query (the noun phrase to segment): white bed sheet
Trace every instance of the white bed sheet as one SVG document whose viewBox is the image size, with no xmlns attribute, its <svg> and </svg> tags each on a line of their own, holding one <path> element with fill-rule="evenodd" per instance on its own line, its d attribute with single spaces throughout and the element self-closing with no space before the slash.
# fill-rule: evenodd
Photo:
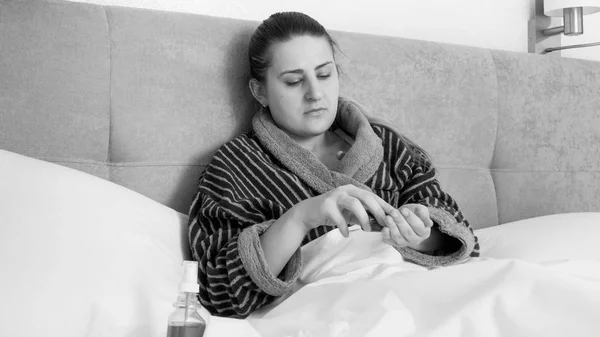
<svg viewBox="0 0 600 337">
<path fill-rule="evenodd" d="M 333 231 L 302 248 L 304 267 L 293 294 L 253 314 L 246 320 L 235 320 L 212 317 L 206 337 L 235 333 L 239 336 L 460 336 L 599 336 L 600 329 L 600 261 L 596 259 L 555 258 L 544 260 L 528 261 L 524 259 L 483 257 L 472 259 L 463 264 L 429 270 L 406 261 L 391 247 L 382 243 L 380 234 L 353 230 L 349 239 L 343 238 L 338 231 Z M 494 242 L 494 237 L 483 235 L 483 239 L 490 243 Z"/>
</svg>

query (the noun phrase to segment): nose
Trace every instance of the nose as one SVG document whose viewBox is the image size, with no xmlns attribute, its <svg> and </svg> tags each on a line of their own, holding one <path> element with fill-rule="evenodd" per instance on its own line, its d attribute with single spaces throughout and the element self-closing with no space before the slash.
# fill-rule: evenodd
<svg viewBox="0 0 600 337">
<path fill-rule="evenodd" d="M 318 79 L 314 78 L 315 79 L 306 80 L 305 82 L 307 86 L 305 96 L 308 101 L 317 101 L 323 98 L 323 94 L 321 86 L 319 82 L 318 83 Z"/>
</svg>

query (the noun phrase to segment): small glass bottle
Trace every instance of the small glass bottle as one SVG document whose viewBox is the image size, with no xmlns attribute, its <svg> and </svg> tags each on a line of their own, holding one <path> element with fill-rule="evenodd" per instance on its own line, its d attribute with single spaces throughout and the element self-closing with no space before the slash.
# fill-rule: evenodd
<svg viewBox="0 0 600 337">
<path fill-rule="evenodd" d="M 197 298 L 199 287 L 197 281 L 198 264 L 194 261 L 183 261 L 183 273 L 182 280 L 179 286 L 179 294 L 177 300 L 174 304 L 175 310 L 168 318 L 168 324 L 167 337 L 203 337 L 206 327 L 206 323 L 199 313 L 200 304 Z"/>
</svg>

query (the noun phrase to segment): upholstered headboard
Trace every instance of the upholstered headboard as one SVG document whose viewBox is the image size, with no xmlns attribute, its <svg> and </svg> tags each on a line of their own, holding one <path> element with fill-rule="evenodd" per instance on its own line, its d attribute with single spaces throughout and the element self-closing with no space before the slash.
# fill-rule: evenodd
<svg viewBox="0 0 600 337">
<path fill-rule="evenodd" d="M 185 213 L 196 187 L 198 175 L 221 144 L 248 128 L 255 107 L 247 86 L 248 76 L 246 55 L 247 41 L 257 22 L 148 10 L 55 1 L 25 1 L 3 0 L 0 4 L 0 148 L 72 167 L 118 183 Z M 388 37 L 341 32 L 332 32 L 344 52 L 337 57 L 343 69 L 341 94 L 359 101 L 376 116 L 386 118 L 430 152 L 439 171 L 442 186 L 454 196 L 475 229 L 539 215 L 576 211 L 600 211 L 600 63 Z"/>
</svg>

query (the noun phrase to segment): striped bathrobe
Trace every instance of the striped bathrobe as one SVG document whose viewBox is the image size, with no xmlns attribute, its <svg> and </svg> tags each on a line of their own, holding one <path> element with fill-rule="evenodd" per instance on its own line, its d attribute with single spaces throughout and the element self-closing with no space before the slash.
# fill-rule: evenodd
<svg viewBox="0 0 600 337">
<path fill-rule="evenodd" d="M 251 131 L 223 145 L 214 155 L 206 170 L 201 173 L 197 192 L 190 208 L 189 237 L 193 258 L 199 262 L 200 303 L 213 315 L 242 318 L 290 291 L 301 270 L 300 247 L 292 256 L 279 276 L 271 275 L 258 238 L 277 219 L 298 202 L 346 184 L 352 184 L 372 191 L 396 208 L 408 203 L 418 203 L 427 206 L 435 226 L 443 233 L 454 238 L 460 248 L 442 255 L 422 253 L 406 247 L 397 249 L 406 259 L 425 266 L 449 265 L 479 254 L 479 245 L 473 232 L 453 199 L 441 189 L 432 167 L 418 162 L 410 153 L 404 143 L 394 130 L 387 125 L 370 123 L 359 106 L 347 100 L 340 98 L 336 123 L 356 140 L 335 170 L 329 170 L 309 152 L 298 145 L 284 132 L 277 127 L 267 111 L 261 110 L 253 118 Z M 330 226 L 321 226 L 308 232 L 302 243 L 303 245 L 334 229 Z"/>
</svg>

